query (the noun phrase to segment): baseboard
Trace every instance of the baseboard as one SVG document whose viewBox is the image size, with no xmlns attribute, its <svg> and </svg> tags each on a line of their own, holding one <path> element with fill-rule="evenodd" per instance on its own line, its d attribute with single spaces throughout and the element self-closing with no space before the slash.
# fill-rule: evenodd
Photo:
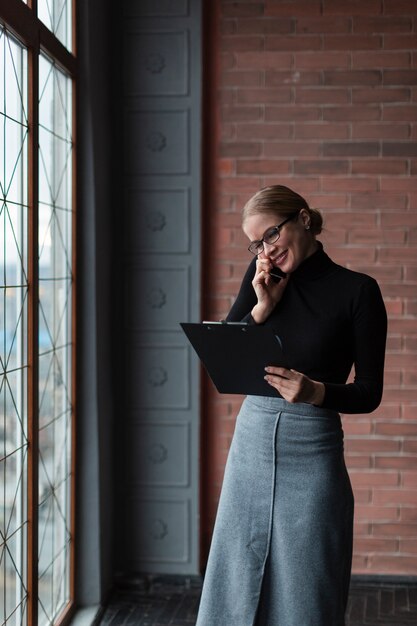
<svg viewBox="0 0 417 626">
<path fill-rule="evenodd" d="M 353 585 L 358 584 L 392 585 L 417 585 L 417 576 L 405 575 L 370 574 L 352 574 L 351 578 L 351 582 Z"/>
</svg>

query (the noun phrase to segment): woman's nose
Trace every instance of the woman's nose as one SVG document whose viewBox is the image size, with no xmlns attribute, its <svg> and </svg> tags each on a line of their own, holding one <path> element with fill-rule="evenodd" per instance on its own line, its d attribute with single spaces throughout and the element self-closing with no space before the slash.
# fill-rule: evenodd
<svg viewBox="0 0 417 626">
<path fill-rule="evenodd" d="M 264 242 L 263 245 L 263 253 L 265 257 L 269 257 L 274 252 L 276 248 L 276 243 L 270 244 Z"/>
</svg>

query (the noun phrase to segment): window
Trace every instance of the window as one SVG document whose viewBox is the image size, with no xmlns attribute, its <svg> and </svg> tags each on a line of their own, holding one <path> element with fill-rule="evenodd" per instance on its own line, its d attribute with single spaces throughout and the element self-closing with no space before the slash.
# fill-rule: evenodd
<svg viewBox="0 0 417 626">
<path fill-rule="evenodd" d="M 30 7 L 19 0 L 2 0 L 0 13 L 0 380 L 0 624 L 43 625 L 63 623 L 70 614 L 73 605 L 74 435 L 74 216 L 74 141 L 73 137 L 75 56 L 70 52 L 73 46 L 72 3 L 68 0 L 39 0 Z"/>
</svg>

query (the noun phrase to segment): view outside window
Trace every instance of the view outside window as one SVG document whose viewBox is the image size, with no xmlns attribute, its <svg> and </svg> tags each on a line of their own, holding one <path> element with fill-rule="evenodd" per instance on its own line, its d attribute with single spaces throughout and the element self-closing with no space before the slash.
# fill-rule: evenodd
<svg viewBox="0 0 417 626">
<path fill-rule="evenodd" d="M 27 265 L 27 152 L 28 130 L 27 103 L 27 54 L 23 46 L 0 25 L 0 247 L 0 436 L 0 590 L 0 623 L 15 624 L 25 623 L 27 595 L 27 557 L 26 542 L 28 518 L 27 505 L 27 464 L 28 442 L 27 417 L 27 370 L 28 366 L 27 335 L 28 276 Z"/>
<path fill-rule="evenodd" d="M 72 4 L 71 0 L 38 0 L 38 14 L 39 18 L 47 27 L 60 41 L 68 50 L 72 51 Z"/>
<path fill-rule="evenodd" d="M 73 503 L 73 325 L 73 289 L 72 226 L 74 222 L 73 195 L 73 65 L 66 71 L 68 57 L 56 43 L 47 51 L 49 36 L 43 43 L 41 26 L 36 14 L 31 15 L 33 30 L 26 29 L 19 35 L 20 22 L 4 25 L 0 2 L 0 422 L 0 626 L 56 625 L 72 605 Z M 38 17 L 69 50 L 72 42 L 71 0 L 38 0 Z M 35 53 L 39 40 L 32 33 L 38 33 L 43 53 Z M 21 0 L 8 0 L 15 3 L 18 16 Z"/>
<path fill-rule="evenodd" d="M 71 81 L 47 57 L 41 56 L 39 62 L 39 624 L 49 624 L 69 600 L 70 528 L 72 399 L 71 394 L 71 303 L 72 281 L 71 236 L 72 212 L 72 108 Z"/>
</svg>

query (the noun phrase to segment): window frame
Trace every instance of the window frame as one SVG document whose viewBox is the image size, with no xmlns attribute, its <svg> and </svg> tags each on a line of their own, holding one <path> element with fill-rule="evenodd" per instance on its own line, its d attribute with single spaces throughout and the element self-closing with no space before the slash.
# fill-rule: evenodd
<svg viewBox="0 0 417 626">
<path fill-rule="evenodd" d="M 72 80 L 72 135 L 73 139 L 72 160 L 72 269 L 73 275 L 71 313 L 72 345 L 71 352 L 71 387 L 72 405 L 71 446 L 71 503 L 70 524 L 72 541 L 70 547 L 70 597 L 68 603 L 54 623 L 62 625 L 68 623 L 75 609 L 75 496 L 76 416 L 74 412 L 76 393 L 76 328 L 77 290 L 76 203 L 77 197 L 76 174 L 76 120 L 77 82 L 76 0 L 70 0 L 72 4 L 72 52 L 68 51 L 58 39 L 37 17 L 37 0 L 28 0 L 27 5 L 21 0 L 2 0 L 0 8 L 0 22 L 27 48 L 28 88 L 28 115 L 29 129 L 27 155 L 28 189 L 28 329 L 27 411 L 29 448 L 28 453 L 27 490 L 28 529 L 27 534 L 27 626 L 38 626 L 38 503 L 39 419 L 38 340 L 39 318 L 38 210 L 39 148 L 39 58 L 42 51 Z"/>
</svg>

